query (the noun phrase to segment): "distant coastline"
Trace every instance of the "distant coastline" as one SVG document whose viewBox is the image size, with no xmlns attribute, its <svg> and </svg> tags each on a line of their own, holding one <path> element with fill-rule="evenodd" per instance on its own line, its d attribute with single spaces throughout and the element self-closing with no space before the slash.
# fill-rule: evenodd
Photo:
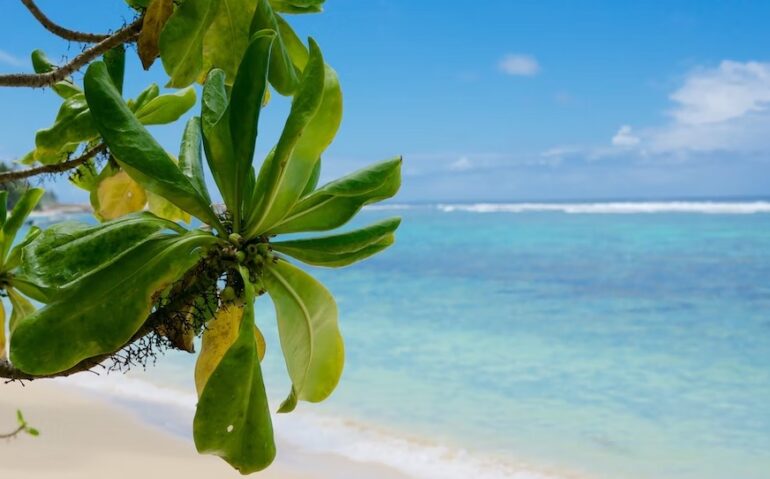
<svg viewBox="0 0 770 479">
<path fill-rule="evenodd" d="M 85 203 L 51 203 L 43 205 L 41 209 L 33 212 L 29 217 L 48 217 L 61 215 L 90 213 L 93 211 L 90 205 Z"/>
</svg>

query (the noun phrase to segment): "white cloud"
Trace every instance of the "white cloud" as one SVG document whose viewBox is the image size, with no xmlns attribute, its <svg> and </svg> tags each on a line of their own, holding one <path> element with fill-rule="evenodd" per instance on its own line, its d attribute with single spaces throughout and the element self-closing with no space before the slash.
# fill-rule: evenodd
<svg viewBox="0 0 770 479">
<path fill-rule="evenodd" d="M 764 112 L 770 104 L 770 63 L 749 62 L 743 63 L 725 60 L 716 69 L 696 71 L 688 77 L 683 85 L 669 97 L 678 104 L 671 113 L 677 122 L 686 125 L 697 125 L 722 122 L 742 117 L 752 112 Z"/>
<path fill-rule="evenodd" d="M 622 147 L 632 147 L 638 145 L 641 139 L 632 133 L 632 128 L 628 125 L 623 125 L 613 137 L 611 141 L 613 146 Z"/>
<path fill-rule="evenodd" d="M 0 63 L 16 67 L 24 66 L 26 63 L 21 59 L 3 50 L 0 50 Z"/>
<path fill-rule="evenodd" d="M 770 62 L 739 62 L 726 60 L 711 68 L 698 68 L 686 75 L 681 85 L 668 96 L 672 103 L 667 112 L 669 120 L 660 124 L 633 129 L 628 125 L 622 125 L 611 140 L 611 146 L 597 146 L 585 148 L 580 157 L 590 160 L 621 157 L 626 158 L 632 154 L 648 161 L 657 157 L 684 159 L 693 154 L 723 153 L 760 155 L 770 155 Z"/>
<path fill-rule="evenodd" d="M 449 165 L 449 170 L 459 172 L 466 171 L 470 170 L 474 168 L 473 164 L 467 156 L 463 156 Z"/>
<path fill-rule="evenodd" d="M 504 73 L 513 76 L 534 76 L 538 74 L 540 70 L 540 66 L 537 60 L 533 56 L 521 54 L 508 54 L 501 59 L 498 65 L 499 69 Z"/>
<path fill-rule="evenodd" d="M 670 113 L 672 121 L 666 125 L 650 128 L 646 143 L 651 152 L 707 152 L 722 151 L 740 153 L 770 153 L 770 71 L 770 63 L 752 62 L 744 63 L 726 60 L 714 68 L 697 70 L 688 75 L 682 86 L 669 97 L 675 104 Z"/>
</svg>

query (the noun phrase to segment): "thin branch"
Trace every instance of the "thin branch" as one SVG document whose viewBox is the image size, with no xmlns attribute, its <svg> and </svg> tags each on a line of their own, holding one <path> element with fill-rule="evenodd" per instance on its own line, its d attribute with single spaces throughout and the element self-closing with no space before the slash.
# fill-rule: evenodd
<svg viewBox="0 0 770 479">
<path fill-rule="evenodd" d="M 31 375 L 20 370 L 15 367 L 6 359 L 0 360 L 0 377 L 12 381 L 31 381 L 37 379 L 41 379 L 59 377 L 67 377 L 77 373 L 89 371 L 110 357 L 113 353 L 87 359 L 82 361 L 68 370 L 53 374 L 47 375 Z"/>
<path fill-rule="evenodd" d="M 88 150 L 78 157 L 59 163 L 31 168 L 23 170 L 9 171 L 0 174 L 0 185 L 10 182 L 50 173 L 58 173 L 73 169 L 85 163 L 93 157 L 107 149 L 105 144 L 101 144 Z"/>
<path fill-rule="evenodd" d="M 64 39 L 72 41 L 90 43 L 97 43 L 106 39 L 111 35 L 103 34 L 95 34 L 71 30 L 63 27 L 55 23 L 46 16 L 38 7 L 33 0 L 20 0 L 24 5 L 42 26 L 52 33 Z"/>
<path fill-rule="evenodd" d="M 140 18 L 134 22 L 86 50 L 68 63 L 50 72 L 38 74 L 14 74 L 0 75 L 0 86 L 17 87 L 46 87 L 63 80 L 99 56 L 120 45 L 132 42 L 137 39 L 142 26 L 143 18 Z"/>
<path fill-rule="evenodd" d="M 7 434 L 0 434 L 0 440 L 5 439 L 10 439 L 16 436 L 25 430 L 25 426 L 21 425 L 23 426 L 18 426 L 18 428 L 12 432 Z"/>
</svg>

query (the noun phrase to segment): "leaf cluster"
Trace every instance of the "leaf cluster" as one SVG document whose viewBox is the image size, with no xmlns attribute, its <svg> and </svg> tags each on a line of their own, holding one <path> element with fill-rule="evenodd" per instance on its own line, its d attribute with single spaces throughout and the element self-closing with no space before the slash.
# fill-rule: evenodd
<svg viewBox="0 0 770 479">
<path fill-rule="evenodd" d="M 138 52 L 146 67 L 158 54 L 169 76 L 169 87 L 186 89 L 163 96 L 153 84 L 134 99 L 123 99 L 124 50 L 113 50 L 87 68 L 81 89 L 70 78 L 51 86 L 64 100 L 53 127 L 39 132 L 29 162 L 58 162 L 81 147 L 105 144 L 109 158 L 100 171 L 91 162 L 78 170 L 71 180 L 89 192 L 99 225 L 63 221 L 44 230 L 32 227 L 23 241 L 11 248 L 15 235 L 43 191 L 29 190 L 7 218 L 2 210 L 0 285 L 14 304 L 10 325 L 10 362 L 19 370 L 32 377 L 64 374 L 113 355 L 152 333 L 175 348 L 194 352 L 194 336 L 203 336 L 194 375 L 199 399 L 193 425 L 194 441 L 199 452 L 218 455 L 244 474 L 265 469 L 275 457 L 272 422 L 260 364 L 268 349 L 254 316 L 254 301 L 265 294 L 275 305 L 281 350 L 292 386 L 278 413 L 292 412 L 300 401 L 318 402 L 327 398 L 339 383 L 344 363 L 344 347 L 338 324 L 339 308 L 328 289 L 292 261 L 332 268 L 348 266 L 380 252 L 392 245 L 401 219 L 393 218 L 351 231 L 309 234 L 339 229 L 368 204 L 392 198 L 401 186 L 401 158 L 390 159 L 319 186 L 322 158 L 340 127 L 344 103 L 339 78 L 312 37 L 304 44 L 281 15 L 320 12 L 323 0 L 129 0 L 130 5 L 145 14 Z M 278 140 L 264 160 L 254 161 L 260 118 L 271 90 L 291 98 L 291 107 Z M 187 121 L 176 158 L 163 149 L 145 126 L 173 122 L 197 102 L 191 83 L 202 82 L 200 114 Z M 55 68 L 40 51 L 32 55 L 36 70 Z M 184 226 L 194 218 L 203 225 L 199 228 Z M 43 304 L 36 310 L 27 297 Z M 217 191 L 209 191 L 208 174 Z M 219 195 L 225 205 L 211 203 Z"/>
</svg>

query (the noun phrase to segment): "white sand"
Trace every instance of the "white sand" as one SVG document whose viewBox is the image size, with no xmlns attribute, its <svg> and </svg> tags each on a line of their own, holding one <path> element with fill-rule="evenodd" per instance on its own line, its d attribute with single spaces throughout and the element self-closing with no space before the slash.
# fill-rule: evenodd
<svg viewBox="0 0 770 479">
<path fill-rule="evenodd" d="M 21 479 L 158 478 L 211 479 L 243 477 L 218 458 L 198 455 L 191 441 L 172 435 L 158 427 L 142 422 L 132 410 L 93 397 L 87 391 L 65 386 L 60 382 L 36 381 L 22 387 L 19 383 L 0 384 L 0 434 L 15 430 L 16 408 L 22 409 L 28 422 L 42 432 L 38 438 L 22 435 L 10 440 L 0 440 L 0 479 Z M 278 457 L 269 469 L 252 477 L 270 479 L 397 479 L 405 477 L 380 465 L 353 462 L 340 457 L 315 455 L 291 449 L 279 444 Z"/>
</svg>

